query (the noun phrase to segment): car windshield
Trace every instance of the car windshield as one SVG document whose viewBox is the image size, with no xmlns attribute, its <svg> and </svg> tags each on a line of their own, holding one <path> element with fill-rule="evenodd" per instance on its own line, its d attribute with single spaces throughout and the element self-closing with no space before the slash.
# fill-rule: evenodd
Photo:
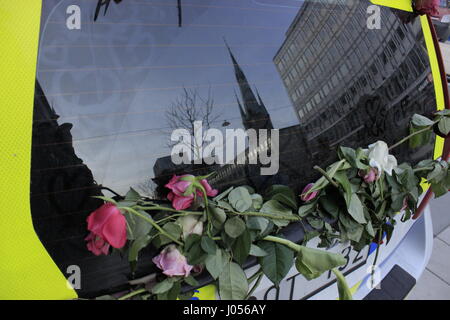
<svg viewBox="0 0 450 320">
<path fill-rule="evenodd" d="M 34 112 L 31 184 L 31 201 L 33 220 L 37 233 L 57 264 L 62 268 L 71 264 L 83 265 L 83 292 L 89 295 L 126 284 L 127 263 L 116 256 L 92 257 L 85 249 L 85 218 L 100 202 L 91 196 L 125 194 L 130 186 L 152 199 L 163 199 L 167 193 L 164 186 L 174 174 L 204 175 L 215 172 L 209 181 L 221 191 L 231 185 L 248 185 L 261 192 L 272 184 L 286 184 L 298 191 L 319 176 L 311 167 L 318 165 L 324 168 L 336 159 L 334 150 L 341 145 L 351 147 L 366 146 L 379 140 L 392 144 L 407 133 L 409 119 L 415 113 L 430 115 L 436 108 L 435 90 L 420 19 L 408 20 L 404 13 L 390 8 L 374 6 L 368 1 L 325 0 L 321 1 L 275 0 L 132 0 L 126 1 L 44 0 L 41 26 Z M 402 145 L 394 154 L 401 160 L 418 161 L 432 155 L 432 145 L 412 150 Z M 150 265 L 149 261 L 138 268 L 141 273 Z M 103 268 L 109 268 L 115 272 L 99 273 Z"/>
</svg>

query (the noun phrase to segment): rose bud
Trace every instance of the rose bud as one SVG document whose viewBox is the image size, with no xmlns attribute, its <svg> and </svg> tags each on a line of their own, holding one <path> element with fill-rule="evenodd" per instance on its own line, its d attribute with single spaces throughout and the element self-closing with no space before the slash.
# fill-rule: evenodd
<svg viewBox="0 0 450 320">
<path fill-rule="evenodd" d="M 364 182 L 369 183 L 371 183 L 377 180 L 378 178 L 378 170 L 375 168 L 370 168 L 367 172 L 360 170 L 358 174 L 359 174 L 359 176 L 363 178 Z"/>
<path fill-rule="evenodd" d="M 400 212 L 401 212 L 407 209 L 408 207 L 408 199 L 406 196 L 403 201 L 403 205 L 401 209 L 400 208 Z"/>
<path fill-rule="evenodd" d="M 177 276 L 181 276 L 188 277 L 193 267 L 187 263 L 186 257 L 182 255 L 176 247 L 176 246 L 172 244 L 164 248 L 159 255 L 153 258 L 152 260 L 158 268 L 162 270 L 164 274 L 170 277 Z"/>
<path fill-rule="evenodd" d="M 438 8 L 439 6 L 439 0 L 415 0 L 414 5 L 414 11 L 417 13 L 421 15 L 427 14 L 428 15 L 438 16 L 439 14 Z"/>
<path fill-rule="evenodd" d="M 203 222 L 191 215 L 187 216 L 179 217 L 178 222 L 179 224 L 182 228 L 183 234 L 183 239 L 185 239 L 191 234 L 195 234 L 202 235 L 203 229 Z"/>
<path fill-rule="evenodd" d="M 175 193 L 171 191 L 167 196 L 168 200 L 172 202 L 173 207 L 177 210 L 182 210 L 186 209 L 190 207 L 194 199 L 194 194 L 192 194 L 188 196 L 179 196 L 175 194 Z"/>
<path fill-rule="evenodd" d="M 166 187 L 172 191 L 175 195 L 180 196 L 188 196 L 194 192 L 193 188 L 193 184 L 196 178 L 192 175 L 184 175 L 180 176 L 174 175 L 171 179 L 165 186 Z"/>
<path fill-rule="evenodd" d="M 104 254 L 108 254 L 109 247 L 110 245 L 115 248 L 122 248 L 125 244 L 127 239 L 126 226 L 126 219 L 115 205 L 111 203 L 106 203 L 89 215 L 87 219 L 88 229 L 91 233 L 84 239 L 88 241 L 87 248 L 96 255 Z"/>
<path fill-rule="evenodd" d="M 312 200 L 318 195 L 319 191 L 315 191 L 308 193 L 308 191 L 312 188 L 314 184 L 313 183 L 309 183 L 303 190 L 301 195 L 300 196 L 301 200 L 305 202 Z"/>
<path fill-rule="evenodd" d="M 191 205 L 194 200 L 194 191 L 198 196 L 203 197 L 203 190 L 200 188 L 204 188 L 207 196 L 215 196 L 218 194 L 218 190 L 213 189 L 209 184 L 206 179 L 202 179 L 198 181 L 198 178 L 192 175 L 186 175 L 178 176 L 174 175 L 172 178 L 165 186 L 171 190 L 167 197 L 172 203 L 173 207 L 178 210 L 183 210 L 191 206 Z"/>
</svg>

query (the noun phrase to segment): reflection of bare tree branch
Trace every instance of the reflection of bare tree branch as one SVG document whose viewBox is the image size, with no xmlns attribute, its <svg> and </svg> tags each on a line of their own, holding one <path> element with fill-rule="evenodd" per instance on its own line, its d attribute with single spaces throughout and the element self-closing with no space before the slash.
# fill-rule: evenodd
<svg viewBox="0 0 450 320">
<path fill-rule="evenodd" d="M 155 191 L 157 186 L 155 184 L 152 180 L 153 179 L 149 179 L 145 181 L 138 184 L 136 187 L 137 190 L 140 194 L 149 198 L 154 198 L 155 196 Z"/>
<path fill-rule="evenodd" d="M 192 143 L 188 146 L 192 151 L 194 156 L 201 156 L 199 153 L 199 149 L 205 144 L 204 139 L 206 132 L 211 126 L 213 122 L 217 121 L 220 115 L 214 113 L 214 100 L 211 95 L 211 90 L 209 90 L 206 99 L 200 96 L 197 90 L 184 88 L 182 93 L 166 112 L 166 120 L 171 131 L 178 129 L 186 129 L 193 138 L 194 134 L 194 121 L 202 121 L 203 125 L 203 134 L 202 141 L 196 141 L 196 139 L 191 139 Z M 168 146 L 170 147 L 174 146 L 178 142 L 170 142 Z"/>
<path fill-rule="evenodd" d="M 104 13 L 105 16 L 111 1 L 112 0 L 98 0 L 96 8 L 94 17 L 94 21 L 96 21 L 100 12 L 101 7 L 104 6 L 105 6 Z M 123 0 L 114 0 L 114 1 L 116 4 L 121 2 Z"/>
</svg>

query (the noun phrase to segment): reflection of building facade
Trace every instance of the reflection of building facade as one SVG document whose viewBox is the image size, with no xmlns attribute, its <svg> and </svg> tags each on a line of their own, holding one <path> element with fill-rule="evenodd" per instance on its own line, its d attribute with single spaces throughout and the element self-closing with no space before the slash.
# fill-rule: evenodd
<svg viewBox="0 0 450 320">
<path fill-rule="evenodd" d="M 393 129 L 397 126 L 407 127 L 408 115 L 417 112 L 426 112 L 425 101 L 433 101 L 432 90 L 427 90 L 428 96 L 412 91 L 418 87 L 424 90 L 427 86 L 433 87 L 427 80 L 430 71 L 427 53 L 424 49 L 420 23 L 419 19 L 410 24 L 403 24 L 390 9 L 382 8 L 381 13 L 382 29 L 368 30 L 367 25 L 367 1 L 357 1 L 352 4 L 340 0 L 333 3 L 307 2 L 303 5 L 286 33 L 286 39 L 274 58 L 274 62 L 282 78 L 304 131 L 315 161 L 328 161 L 322 146 L 331 154 L 331 150 L 341 144 L 357 145 L 366 140 L 370 143 L 376 137 L 384 136 L 389 129 Z M 415 101 L 415 110 L 410 109 L 399 118 L 397 112 L 405 112 L 405 105 Z M 397 123 L 395 119 L 403 119 L 403 123 Z M 416 103 L 423 100 L 425 104 Z"/>
</svg>

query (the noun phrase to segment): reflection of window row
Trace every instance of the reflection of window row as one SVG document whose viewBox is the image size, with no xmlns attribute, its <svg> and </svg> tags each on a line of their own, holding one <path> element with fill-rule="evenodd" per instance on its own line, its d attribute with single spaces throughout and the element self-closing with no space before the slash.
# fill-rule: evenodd
<svg viewBox="0 0 450 320">
<path fill-rule="evenodd" d="M 198 68 L 221 67 L 229 67 L 234 65 L 232 64 L 194 64 L 192 65 L 165 65 L 143 66 L 120 66 L 110 67 L 74 68 L 45 69 L 40 69 L 36 72 L 40 73 L 63 72 L 82 72 L 103 71 L 126 70 L 136 70 L 159 69 L 170 69 L 193 68 Z M 242 66 L 253 66 L 272 65 L 274 62 L 253 62 L 251 63 L 245 63 L 239 64 Z"/>
<path fill-rule="evenodd" d="M 68 121 L 72 121 L 76 120 L 90 118 L 88 119 L 99 118 L 104 118 L 112 116 L 119 116 L 142 115 L 155 112 L 165 112 L 167 107 L 162 107 L 164 108 L 159 107 L 159 108 L 140 111 L 132 112 L 114 112 L 100 113 L 86 114 L 82 114 L 71 116 L 59 116 L 58 118 L 60 122 Z M 214 107 L 224 107 L 235 106 L 236 102 L 228 103 L 214 104 Z M 277 111 L 286 108 L 291 107 L 291 105 L 283 105 L 269 109 L 269 111 Z M 242 118 L 236 117 L 234 118 L 228 118 L 228 120 L 237 120 Z M 46 121 L 47 120 L 38 120 L 32 121 L 35 123 Z M 259 102 L 256 100 L 248 100 L 251 102 Z M 159 129 L 166 129 L 164 128 L 156 128 Z"/>
<path fill-rule="evenodd" d="M 283 12 L 292 12 L 292 8 L 286 8 L 280 7 L 275 9 L 271 9 L 264 6 L 263 8 L 256 8 L 236 6 L 210 5 L 212 4 L 201 4 L 183 3 L 183 7 L 197 7 L 201 8 L 222 9 L 244 10 L 251 11 L 258 11 L 278 13 Z M 158 6 L 173 7 L 177 7 L 177 3 L 163 2 L 165 3 L 147 2 L 143 2 L 133 1 L 129 3 L 144 6 Z M 239 3 L 243 0 L 235 0 Z M 252 3 L 256 3 L 253 0 Z M 298 5 L 301 6 L 301 3 Z"/>
<path fill-rule="evenodd" d="M 383 17 L 384 28 L 371 32 L 367 32 L 365 24 L 366 13 L 364 5 L 360 7 L 343 25 L 339 40 L 328 41 L 328 47 L 324 48 L 319 52 L 314 45 L 320 37 L 313 41 L 307 50 L 314 50 L 318 52 L 318 62 L 314 63 L 307 60 L 307 56 L 301 50 L 298 55 L 300 64 L 296 63 L 292 65 L 290 78 L 284 77 L 285 83 L 301 119 L 306 120 L 321 106 L 328 105 L 327 100 L 333 99 L 334 95 L 330 94 L 344 82 L 350 84 L 357 74 L 363 74 L 363 78 L 351 85 L 351 91 L 356 93 L 368 85 L 373 88 L 388 75 L 383 73 L 387 63 L 396 60 L 393 56 L 397 55 L 399 61 L 403 54 L 409 51 L 413 41 L 404 41 L 407 29 L 391 16 Z M 282 46 L 286 46 L 291 38 L 312 27 L 307 25 L 313 15 L 311 10 L 311 14 L 300 15 L 305 22 L 301 21 L 287 35 L 286 43 Z M 378 43 L 387 43 L 382 52 L 373 51 L 373 42 Z M 299 66 L 316 67 L 308 72 L 300 72 Z M 279 53 L 274 61 L 282 60 L 283 56 Z M 362 70 L 368 66 L 368 61 L 372 61 L 367 71 Z M 294 84 L 290 82 L 294 80 L 292 75 L 298 76 Z M 349 96 L 345 100 L 352 101 L 355 97 Z M 316 84 L 322 76 L 322 85 Z M 345 44 L 354 44 L 352 49 Z M 389 32 L 393 29 L 397 31 L 395 33 Z M 325 21 L 330 24 L 330 18 Z M 299 78 L 302 73 L 305 77 Z M 335 67 L 331 71 L 330 66 Z M 347 106 L 347 111 L 351 106 Z M 324 75 L 328 78 L 323 79 Z"/>
<path fill-rule="evenodd" d="M 424 78 L 429 71 L 425 61 L 426 57 L 420 51 L 420 49 L 417 45 L 410 53 L 405 60 L 395 71 L 391 76 L 387 85 L 383 86 L 387 89 L 382 92 L 390 102 L 396 99 L 403 93 L 419 78 Z M 324 114 L 319 114 L 315 116 L 315 119 L 308 122 L 306 129 L 309 134 L 308 139 L 313 139 L 322 132 L 326 131 L 332 126 L 344 118 L 349 111 L 344 109 L 343 105 L 356 105 L 364 93 L 363 88 L 357 89 L 357 90 L 352 87 L 338 100 L 329 109 L 337 111 Z"/>
<path fill-rule="evenodd" d="M 210 88 L 217 87 L 227 87 L 235 85 L 235 83 L 231 82 L 226 83 L 206 84 L 177 86 L 171 87 L 165 87 L 135 88 L 110 90 L 79 91 L 81 92 L 66 92 L 46 94 L 46 97 L 68 96 L 87 95 L 97 94 L 130 93 L 134 93 L 150 91 L 160 91 L 180 89 Z M 271 81 L 264 81 L 252 82 L 251 85 L 271 84 L 280 82 L 277 80 L 273 80 Z M 37 97 L 41 97 L 38 94 Z"/>
<path fill-rule="evenodd" d="M 121 26 L 126 27 L 132 26 L 145 27 L 178 27 L 178 23 L 155 23 L 133 22 L 104 22 L 82 21 L 81 25 L 94 25 L 98 26 L 105 25 Z M 200 28 L 239 28 L 239 30 L 246 29 L 261 29 L 278 30 L 282 29 L 281 27 L 265 26 L 256 26 L 244 24 L 197 24 L 184 24 L 183 27 Z M 64 26 L 66 25 L 66 21 L 49 21 L 46 23 L 59 25 Z"/>
</svg>

